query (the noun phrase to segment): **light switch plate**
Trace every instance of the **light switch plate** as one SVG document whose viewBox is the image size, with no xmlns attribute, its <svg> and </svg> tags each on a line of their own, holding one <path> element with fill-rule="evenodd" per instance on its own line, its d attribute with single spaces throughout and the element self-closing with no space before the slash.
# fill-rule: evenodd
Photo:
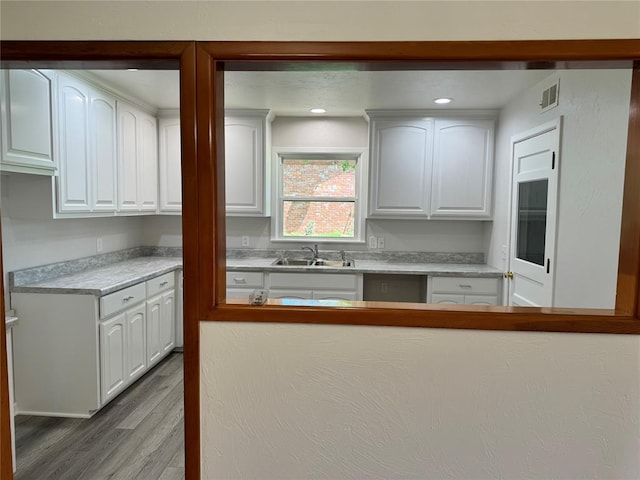
<svg viewBox="0 0 640 480">
<path fill-rule="evenodd" d="M 380 249 L 384 249 L 385 247 L 385 241 L 384 237 L 378 237 L 377 240 L 377 248 Z"/>
<path fill-rule="evenodd" d="M 241 241 L 242 246 L 244 247 L 248 247 L 250 242 L 250 237 L 248 236 L 242 236 Z"/>
<path fill-rule="evenodd" d="M 370 249 L 374 249 L 378 248 L 377 245 L 377 238 L 374 236 L 370 236 L 369 239 L 369 247 Z"/>
</svg>

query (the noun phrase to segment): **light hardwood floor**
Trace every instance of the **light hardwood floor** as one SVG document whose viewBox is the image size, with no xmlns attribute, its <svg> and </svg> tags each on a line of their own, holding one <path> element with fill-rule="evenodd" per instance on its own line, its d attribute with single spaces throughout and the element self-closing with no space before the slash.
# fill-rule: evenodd
<svg viewBox="0 0 640 480">
<path fill-rule="evenodd" d="M 25 416 L 16 416 L 17 480 L 64 479 L 98 480 L 102 479 L 178 480 L 184 478 L 183 371 L 182 353 L 173 353 L 90 419 L 77 419 Z"/>
</svg>

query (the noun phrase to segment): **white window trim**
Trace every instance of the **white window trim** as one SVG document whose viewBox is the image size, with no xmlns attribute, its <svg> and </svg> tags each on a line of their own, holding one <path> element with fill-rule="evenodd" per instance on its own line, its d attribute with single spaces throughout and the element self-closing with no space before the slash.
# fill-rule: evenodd
<svg viewBox="0 0 640 480">
<path fill-rule="evenodd" d="M 368 153 L 366 148 L 336 147 L 273 147 L 271 152 L 272 184 L 272 205 L 271 242 L 316 243 L 365 243 L 365 226 L 366 214 Z M 282 157 L 290 158 L 295 156 L 316 155 L 324 155 L 339 158 L 341 156 L 357 158 L 356 171 L 356 193 L 355 197 L 356 207 L 356 218 L 354 222 L 354 237 L 350 239 L 344 238 L 313 236 L 315 237 L 285 237 L 281 236 L 282 226 L 282 185 L 280 171 L 280 161 Z"/>
</svg>

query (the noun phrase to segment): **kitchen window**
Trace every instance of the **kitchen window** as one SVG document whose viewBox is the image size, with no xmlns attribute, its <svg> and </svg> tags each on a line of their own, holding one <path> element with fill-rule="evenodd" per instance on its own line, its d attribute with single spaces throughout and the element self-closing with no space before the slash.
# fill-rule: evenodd
<svg viewBox="0 0 640 480">
<path fill-rule="evenodd" d="M 275 153 L 276 204 L 273 240 L 280 241 L 290 241 L 357 242 L 362 241 L 364 217 L 362 200 L 364 196 L 363 175 L 365 150 L 361 149 L 340 150 L 326 149 L 277 149 Z"/>
</svg>

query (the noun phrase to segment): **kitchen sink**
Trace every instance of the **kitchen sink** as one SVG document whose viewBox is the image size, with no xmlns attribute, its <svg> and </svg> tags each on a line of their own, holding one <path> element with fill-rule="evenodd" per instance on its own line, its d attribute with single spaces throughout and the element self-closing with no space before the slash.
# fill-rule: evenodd
<svg viewBox="0 0 640 480">
<path fill-rule="evenodd" d="M 310 259 L 288 258 L 280 258 L 272 263 L 272 265 L 293 266 L 310 266 L 314 265 L 315 261 Z"/>
<path fill-rule="evenodd" d="M 330 260 L 318 259 L 314 260 L 310 259 L 292 258 L 279 258 L 272 263 L 272 265 L 287 266 L 315 266 L 338 267 L 355 267 L 355 260 L 344 260 L 346 261 L 338 260 Z"/>
</svg>

